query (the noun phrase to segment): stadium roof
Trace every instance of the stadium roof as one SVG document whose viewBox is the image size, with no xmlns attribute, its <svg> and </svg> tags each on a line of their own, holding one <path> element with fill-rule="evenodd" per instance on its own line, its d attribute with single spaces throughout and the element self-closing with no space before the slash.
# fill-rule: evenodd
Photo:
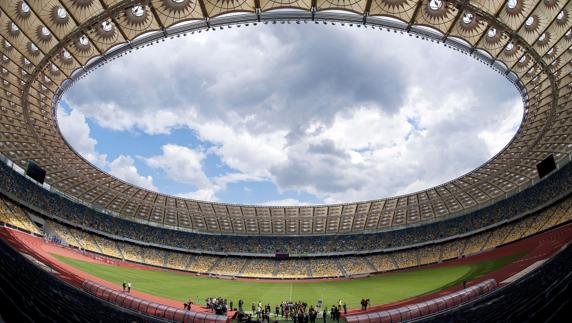
<svg viewBox="0 0 572 323">
<path fill-rule="evenodd" d="M 351 233 L 384 230 L 457 216 L 487 205 L 534 184 L 537 177 L 536 164 L 552 153 L 558 162 L 569 161 L 572 148 L 572 113 L 569 101 L 572 88 L 572 2 L 559 0 L 477 0 L 473 1 L 409 0 L 147 0 L 32 0 L 24 1 L 0 0 L 1 70 L 0 153 L 23 168 L 30 158 L 47 170 L 46 182 L 53 188 L 92 206 L 129 219 L 201 232 L 288 235 Z M 343 204 L 300 207 L 268 207 L 205 202 L 168 196 L 131 185 L 100 170 L 85 160 L 69 146 L 59 131 L 55 111 L 62 93 L 84 75 L 117 57 L 168 37 L 178 37 L 184 34 L 231 25 L 243 25 L 283 21 L 321 23 L 326 21 L 349 24 L 357 27 L 389 29 L 446 45 L 469 54 L 503 74 L 521 91 L 525 107 L 522 124 L 512 141 L 496 156 L 472 172 L 439 186 L 412 194 L 371 201 Z"/>
</svg>

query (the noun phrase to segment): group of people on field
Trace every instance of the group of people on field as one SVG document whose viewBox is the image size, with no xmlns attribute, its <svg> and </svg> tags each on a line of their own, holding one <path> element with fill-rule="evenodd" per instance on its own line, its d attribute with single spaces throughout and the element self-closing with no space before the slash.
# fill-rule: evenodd
<svg viewBox="0 0 572 323">
<path fill-rule="evenodd" d="M 272 309 L 269 303 L 265 305 L 260 301 L 257 303 L 253 302 L 251 305 L 251 313 L 244 312 L 244 301 L 240 300 L 238 308 L 234 318 L 241 322 L 247 322 L 245 323 L 256 322 L 269 323 L 276 322 L 280 317 L 284 320 L 290 320 L 294 323 L 316 323 L 320 314 L 324 323 L 328 321 L 339 322 L 341 317 L 342 313 L 347 314 L 347 304 L 341 299 L 335 304 L 330 307 L 327 306 L 321 307 L 321 301 L 317 307 L 309 305 L 305 302 L 299 301 L 295 302 L 289 301 L 284 301 L 274 307 L 274 316 L 271 320 Z"/>
<path fill-rule="evenodd" d="M 228 310 L 227 303 L 227 299 L 220 297 L 209 297 L 205 299 L 206 303 L 206 307 L 214 312 L 218 315 L 224 315 L 226 314 Z"/>
<path fill-rule="evenodd" d="M 347 305 L 341 298 L 337 304 L 332 305 L 329 309 L 326 305 L 320 310 L 321 304 L 321 300 L 316 308 L 301 301 L 296 302 L 288 301 L 284 301 L 275 306 L 275 318 L 281 317 L 286 320 L 292 320 L 293 323 L 315 323 L 321 311 L 323 321 L 326 323 L 329 317 L 330 321 L 339 322 L 342 312 L 347 315 Z M 238 308 L 233 308 L 233 302 L 221 297 L 210 297 L 205 300 L 207 308 L 219 315 L 225 315 L 229 309 L 237 312 L 236 317 L 239 322 L 258 322 L 267 323 L 276 322 L 271 320 L 272 309 L 270 304 L 263 305 L 261 301 L 257 303 L 253 302 L 251 306 L 252 314 L 244 313 L 244 300 L 239 300 L 238 304 Z M 130 293 L 132 286 L 130 281 L 123 281 L 122 286 L 124 292 Z M 368 299 L 361 299 L 361 310 L 367 310 L 370 300 Z M 190 310 L 193 303 L 192 297 L 189 297 L 188 301 L 184 303 L 184 310 Z"/>
</svg>

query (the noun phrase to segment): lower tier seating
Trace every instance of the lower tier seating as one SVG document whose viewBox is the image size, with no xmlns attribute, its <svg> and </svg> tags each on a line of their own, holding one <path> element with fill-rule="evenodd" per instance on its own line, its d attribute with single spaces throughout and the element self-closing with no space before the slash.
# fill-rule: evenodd
<svg viewBox="0 0 572 323">
<path fill-rule="evenodd" d="M 20 207 L 4 198 L 0 198 L 0 221 L 15 227 L 23 229 L 35 234 L 42 234 L 41 230 L 34 224 Z"/>
</svg>

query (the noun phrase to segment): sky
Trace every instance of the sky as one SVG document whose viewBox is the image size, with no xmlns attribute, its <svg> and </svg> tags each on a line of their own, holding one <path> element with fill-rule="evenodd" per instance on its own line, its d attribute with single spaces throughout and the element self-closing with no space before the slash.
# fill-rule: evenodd
<svg viewBox="0 0 572 323">
<path fill-rule="evenodd" d="M 522 101 L 516 89 L 503 76 L 468 56 L 438 44 L 387 31 L 326 25 L 262 25 L 197 33 L 140 49 L 107 64 L 78 83 L 64 95 L 57 112 L 59 125 L 64 136 L 73 148 L 102 170 L 138 186 L 176 196 L 213 201 L 265 205 L 301 205 L 360 201 L 410 193 L 449 181 L 481 165 L 501 150 L 515 134 L 522 117 Z"/>
</svg>

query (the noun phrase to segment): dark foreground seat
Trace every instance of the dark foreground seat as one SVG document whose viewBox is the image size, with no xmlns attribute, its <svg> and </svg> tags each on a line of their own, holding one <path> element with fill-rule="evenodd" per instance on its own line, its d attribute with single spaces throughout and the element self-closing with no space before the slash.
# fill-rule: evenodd
<svg viewBox="0 0 572 323">
<path fill-rule="evenodd" d="M 103 301 L 67 284 L 58 278 L 39 268 L 0 239 L 0 321 L 21 323 L 30 322 L 154 322 L 165 322 L 139 313 L 129 311 Z"/>
</svg>

